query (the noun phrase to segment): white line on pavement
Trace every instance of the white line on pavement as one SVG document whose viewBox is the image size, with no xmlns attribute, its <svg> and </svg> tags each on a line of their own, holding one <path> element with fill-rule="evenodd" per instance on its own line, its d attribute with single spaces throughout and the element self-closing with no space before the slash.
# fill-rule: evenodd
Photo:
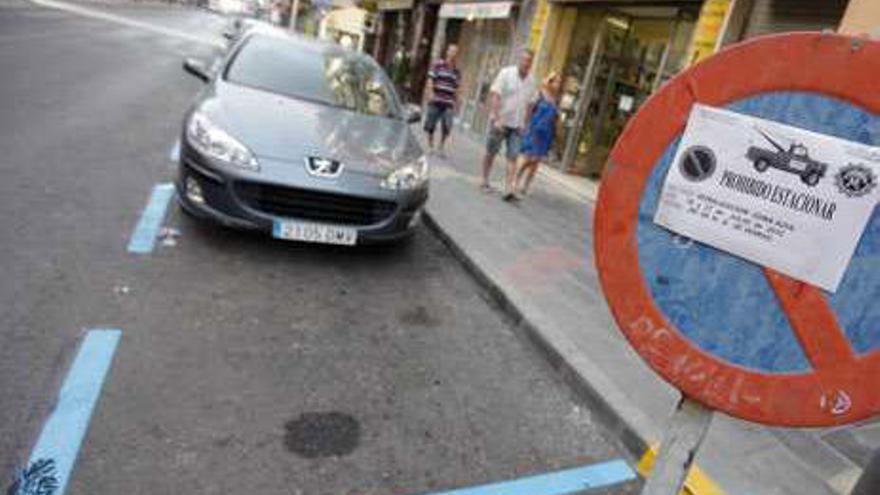
<svg viewBox="0 0 880 495">
<path fill-rule="evenodd" d="M 41 6 L 65 11 L 83 16 L 99 19 L 123 25 L 189 41 L 221 48 L 225 46 L 222 42 L 193 35 L 185 32 L 156 25 L 78 5 L 75 5 L 55 0 L 30 0 L 34 3 Z"/>
</svg>

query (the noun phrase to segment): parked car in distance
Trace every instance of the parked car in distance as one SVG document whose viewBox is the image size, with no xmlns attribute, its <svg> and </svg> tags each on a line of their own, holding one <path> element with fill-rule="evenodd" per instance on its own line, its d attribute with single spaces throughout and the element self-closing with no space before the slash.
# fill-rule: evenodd
<svg viewBox="0 0 880 495">
<path fill-rule="evenodd" d="M 238 16 L 232 16 L 229 20 L 224 28 L 222 35 L 227 41 L 228 48 L 234 46 L 246 34 L 252 31 L 261 30 L 267 31 L 270 33 L 283 33 L 281 29 L 264 20 Z"/>
<path fill-rule="evenodd" d="M 186 70 L 208 83 L 184 117 L 177 184 L 179 202 L 187 213 L 232 227 L 260 230 L 277 238 L 310 242 L 351 245 L 364 242 L 394 240 L 407 236 L 419 222 L 421 211 L 428 196 L 428 162 L 409 125 L 420 118 L 417 108 L 403 106 L 384 71 L 368 56 L 319 42 L 299 38 L 284 31 L 259 28 L 244 33 L 213 71 L 193 58 L 183 63 Z"/>
<path fill-rule="evenodd" d="M 242 0 L 208 0 L 208 9 L 218 13 L 232 15 L 238 15 L 247 14 L 249 7 L 249 2 Z"/>
</svg>

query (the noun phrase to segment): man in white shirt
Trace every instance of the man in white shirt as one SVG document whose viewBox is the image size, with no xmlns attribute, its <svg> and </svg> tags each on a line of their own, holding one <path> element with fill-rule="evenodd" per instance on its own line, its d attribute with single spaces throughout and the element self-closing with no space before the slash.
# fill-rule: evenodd
<svg viewBox="0 0 880 495">
<path fill-rule="evenodd" d="M 507 169 L 505 184 L 505 199 L 512 195 L 517 156 L 520 149 L 520 137 L 525 124 L 526 113 L 529 103 L 535 98 L 537 89 L 530 71 L 533 59 L 533 52 L 526 50 L 521 54 L 517 65 L 501 68 L 490 89 L 490 110 L 489 114 L 490 130 L 482 166 L 482 179 L 481 188 L 485 191 L 491 191 L 489 179 L 494 160 L 503 143 L 506 149 Z"/>
</svg>

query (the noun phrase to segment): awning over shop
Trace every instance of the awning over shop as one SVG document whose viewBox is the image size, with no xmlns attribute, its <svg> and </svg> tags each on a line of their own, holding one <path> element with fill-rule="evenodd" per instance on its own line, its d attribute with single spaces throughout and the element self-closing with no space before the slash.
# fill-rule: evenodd
<svg viewBox="0 0 880 495">
<path fill-rule="evenodd" d="M 357 6 L 357 0 L 310 0 L 313 6 L 328 10 L 331 9 L 337 9 L 352 8 Z"/>
<path fill-rule="evenodd" d="M 379 0 L 377 7 L 379 11 L 386 11 L 407 10 L 412 9 L 414 5 L 414 0 Z"/>
<path fill-rule="evenodd" d="M 358 34 L 367 33 L 373 33 L 375 29 L 375 17 L 365 10 L 354 7 L 352 8 L 337 9 L 329 12 L 323 19 L 322 24 L 327 28 L 331 28 L 339 31 Z"/>
<path fill-rule="evenodd" d="M 615 8 L 624 7 L 648 7 L 653 6 L 670 7 L 696 5 L 701 5 L 704 0 L 548 0 L 552 3 L 583 4 L 599 7 L 611 7 Z"/>
<path fill-rule="evenodd" d="M 445 3 L 441 6 L 439 14 L 440 18 L 471 19 L 475 19 L 479 18 L 490 19 L 506 18 L 510 16 L 513 2 L 483 2 L 479 3 Z"/>
</svg>

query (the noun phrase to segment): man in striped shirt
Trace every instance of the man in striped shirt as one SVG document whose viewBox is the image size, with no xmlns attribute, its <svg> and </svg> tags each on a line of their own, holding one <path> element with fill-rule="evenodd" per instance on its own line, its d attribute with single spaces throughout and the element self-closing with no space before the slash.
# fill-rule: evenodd
<svg viewBox="0 0 880 495">
<path fill-rule="evenodd" d="M 444 151 L 444 147 L 452 127 L 453 117 L 459 103 L 458 89 L 461 76 L 456 64 L 458 49 L 457 45 L 451 43 L 447 48 L 445 58 L 436 62 L 431 68 L 428 74 L 428 82 L 427 86 L 429 102 L 427 108 L 424 129 L 428 137 L 429 150 L 434 151 L 434 133 L 438 120 L 441 124 L 442 132 L 439 150 L 442 157 Z"/>
</svg>

